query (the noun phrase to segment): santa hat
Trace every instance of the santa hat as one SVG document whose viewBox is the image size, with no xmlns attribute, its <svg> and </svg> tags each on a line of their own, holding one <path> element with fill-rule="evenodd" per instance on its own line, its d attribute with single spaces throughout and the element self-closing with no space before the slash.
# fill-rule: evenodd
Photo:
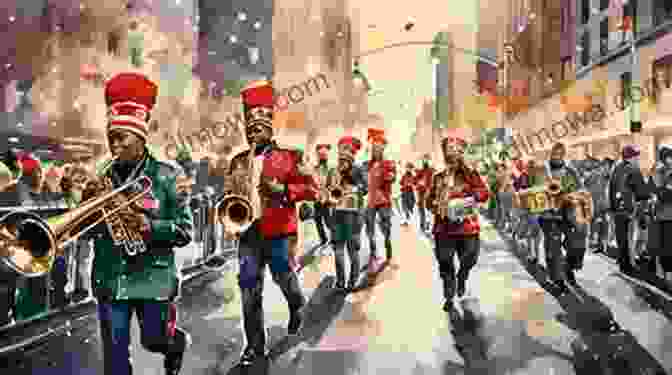
<svg viewBox="0 0 672 375">
<path fill-rule="evenodd" d="M 362 145 L 361 141 L 357 138 L 352 136 L 347 136 L 340 139 L 338 143 L 339 151 L 339 156 L 343 156 L 348 157 L 350 160 L 354 160 L 357 152 L 361 149 Z"/>
<path fill-rule="evenodd" d="M 369 128 L 367 134 L 367 139 L 369 143 L 374 144 L 380 144 L 385 145 L 387 144 L 387 140 L 385 137 L 385 132 L 383 129 L 379 129 Z"/>
<path fill-rule="evenodd" d="M 131 132 L 146 141 L 149 134 L 149 128 L 148 121 L 150 112 L 156 103 L 158 91 L 158 86 L 143 74 L 129 72 L 127 73 L 121 73 L 113 77 L 106 83 L 105 92 L 106 105 L 108 106 L 108 133 L 117 130 L 123 130 Z"/>
<path fill-rule="evenodd" d="M 270 81 L 263 80 L 261 81 L 255 81 L 250 83 L 241 90 L 242 99 L 246 123 L 246 127 L 255 126 L 259 124 L 267 127 L 272 128 L 273 124 L 273 115 L 275 100 L 275 92 Z M 254 110 L 261 107 L 266 109 L 266 111 L 256 111 Z"/>
</svg>

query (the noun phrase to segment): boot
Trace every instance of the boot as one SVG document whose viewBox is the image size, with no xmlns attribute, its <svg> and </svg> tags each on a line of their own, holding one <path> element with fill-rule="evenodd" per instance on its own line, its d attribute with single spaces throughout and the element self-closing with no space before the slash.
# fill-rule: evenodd
<svg viewBox="0 0 672 375">
<path fill-rule="evenodd" d="M 165 355 L 164 366 L 166 375 L 177 375 L 180 373 L 182 366 L 184 354 L 187 349 L 190 345 L 191 341 L 190 335 L 179 328 L 176 328 L 175 335 L 172 339 L 173 341 L 172 345 L 176 348 Z"/>
<path fill-rule="evenodd" d="M 288 335 L 298 335 L 303 325 L 304 319 L 302 308 L 294 309 L 290 312 L 290 317 L 287 330 Z"/>
<path fill-rule="evenodd" d="M 386 260 L 389 262 L 391 260 L 393 253 L 392 248 L 392 244 L 391 239 L 387 238 L 389 239 L 385 239 L 386 256 Z"/>
<path fill-rule="evenodd" d="M 243 352 L 239 360 L 239 365 L 243 367 L 247 367 L 252 365 L 256 360 L 265 356 L 265 353 L 262 351 L 258 351 L 251 347 L 247 347 Z"/>
</svg>

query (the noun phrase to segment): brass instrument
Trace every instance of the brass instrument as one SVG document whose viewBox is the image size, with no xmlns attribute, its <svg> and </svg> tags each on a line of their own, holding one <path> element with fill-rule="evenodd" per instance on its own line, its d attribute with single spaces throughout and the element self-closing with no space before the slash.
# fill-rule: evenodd
<svg viewBox="0 0 672 375">
<path fill-rule="evenodd" d="M 110 190 L 85 202 L 78 207 L 64 214 L 44 220 L 37 215 L 24 210 L 13 211 L 0 218 L 0 265 L 17 276 L 28 277 L 39 277 L 50 271 L 57 252 L 61 252 L 65 246 L 104 221 L 108 221 L 108 225 L 111 229 L 111 234 L 115 240 L 133 240 L 139 234 L 129 231 L 119 217 L 119 213 L 141 203 L 147 193 L 151 192 L 151 180 L 144 175 L 116 189 Z M 143 188 L 140 192 L 135 189 L 138 185 L 144 182 Z M 79 227 L 89 224 L 83 230 Z M 123 228 L 125 232 L 117 232 Z M 88 223 L 93 218 L 93 223 Z"/>
<path fill-rule="evenodd" d="M 347 185 L 343 178 L 339 169 L 334 175 L 328 185 L 329 197 L 329 201 L 336 209 L 354 208 L 356 207 L 356 203 L 352 186 Z"/>
<path fill-rule="evenodd" d="M 215 206 L 216 217 L 223 226 L 226 232 L 233 234 L 237 236 L 250 226 L 255 218 L 254 208 L 251 197 L 257 187 L 258 183 L 255 180 L 254 155 L 255 145 L 251 144 L 248 156 L 247 169 L 247 177 L 246 181 L 235 181 L 233 189 L 231 193 L 224 196 Z"/>
<path fill-rule="evenodd" d="M 458 198 L 450 198 L 450 194 L 458 191 L 462 191 L 462 184 L 457 181 L 450 181 L 453 176 L 444 175 L 439 183 L 438 193 L 433 205 L 436 209 L 435 214 L 441 218 L 450 222 L 459 224 L 463 222 L 466 215 L 466 211 L 464 203 L 464 199 Z"/>
</svg>

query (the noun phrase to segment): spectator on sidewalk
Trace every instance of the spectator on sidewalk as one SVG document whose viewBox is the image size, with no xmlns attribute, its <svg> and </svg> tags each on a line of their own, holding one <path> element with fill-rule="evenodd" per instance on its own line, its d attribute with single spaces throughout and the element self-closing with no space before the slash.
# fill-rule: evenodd
<svg viewBox="0 0 672 375">
<path fill-rule="evenodd" d="M 618 260 L 620 271 L 627 275 L 634 275 L 634 269 L 630 252 L 630 242 L 629 235 L 636 203 L 648 200 L 652 194 L 650 187 L 645 181 L 639 165 L 641 151 L 637 145 L 625 145 L 622 151 L 622 161 L 615 167 L 610 180 L 609 188 L 610 192 L 609 197 L 612 210 L 614 215 L 616 234 L 616 238 L 618 245 Z"/>
<path fill-rule="evenodd" d="M 672 243 L 672 145 L 662 145 L 659 152 L 659 161 L 654 176 L 653 175 L 656 188 L 656 197 L 655 218 L 649 230 L 648 247 L 651 254 L 658 257 L 667 281 L 672 281 L 672 251 L 669 250 L 669 244 Z"/>
<path fill-rule="evenodd" d="M 32 155 L 27 154 L 20 157 L 19 162 L 22 172 L 21 176 L 17 184 L 17 192 L 19 205 L 30 210 L 39 212 L 42 209 L 46 209 L 46 202 L 42 194 L 43 182 L 43 169 L 40 161 Z M 49 302 L 49 275 L 44 276 L 17 280 L 17 285 L 16 308 L 15 315 L 17 320 L 24 320 L 32 318 L 47 311 Z"/>
<path fill-rule="evenodd" d="M 75 279 L 68 281 L 73 284 L 72 302 L 76 302 L 88 298 L 91 293 L 91 287 L 90 272 L 93 259 L 92 243 L 90 240 L 80 239 L 73 244 L 73 262 L 74 272 L 67 273 Z M 82 203 L 82 195 L 88 181 L 93 178 L 93 173 L 82 165 L 68 167 L 68 172 L 61 181 L 61 188 L 64 194 L 65 202 L 71 210 Z"/>
</svg>

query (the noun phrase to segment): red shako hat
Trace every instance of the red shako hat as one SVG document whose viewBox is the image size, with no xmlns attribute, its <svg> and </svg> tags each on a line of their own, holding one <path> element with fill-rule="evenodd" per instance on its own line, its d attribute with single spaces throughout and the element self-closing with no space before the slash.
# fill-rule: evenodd
<svg viewBox="0 0 672 375">
<path fill-rule="evenodd" d="M 258 124 L 272 128 L 273 124 L 273 116 L 275 101 L 275 94 L 272 83 L 266 80 L 262 80 L 252 82 L 245 86 L 241 91 L 244 112 L 247 127 L 254 126 Z M 260 111 L 258 108 L 264 108 Z"/>
<path fill-rule="evenodd" d="M 147 141 L 149 133 L 149 126 L 148 124 L 149 114 L 155 105 L 158 92 L 158 86 L 143 74 L 131 72 L 117 74 L 106 83 L 105 92 L 105 100 L 108 107 L 108 133 L 114 130 L 125 130 L 134 133 Z"/>
</svg>

